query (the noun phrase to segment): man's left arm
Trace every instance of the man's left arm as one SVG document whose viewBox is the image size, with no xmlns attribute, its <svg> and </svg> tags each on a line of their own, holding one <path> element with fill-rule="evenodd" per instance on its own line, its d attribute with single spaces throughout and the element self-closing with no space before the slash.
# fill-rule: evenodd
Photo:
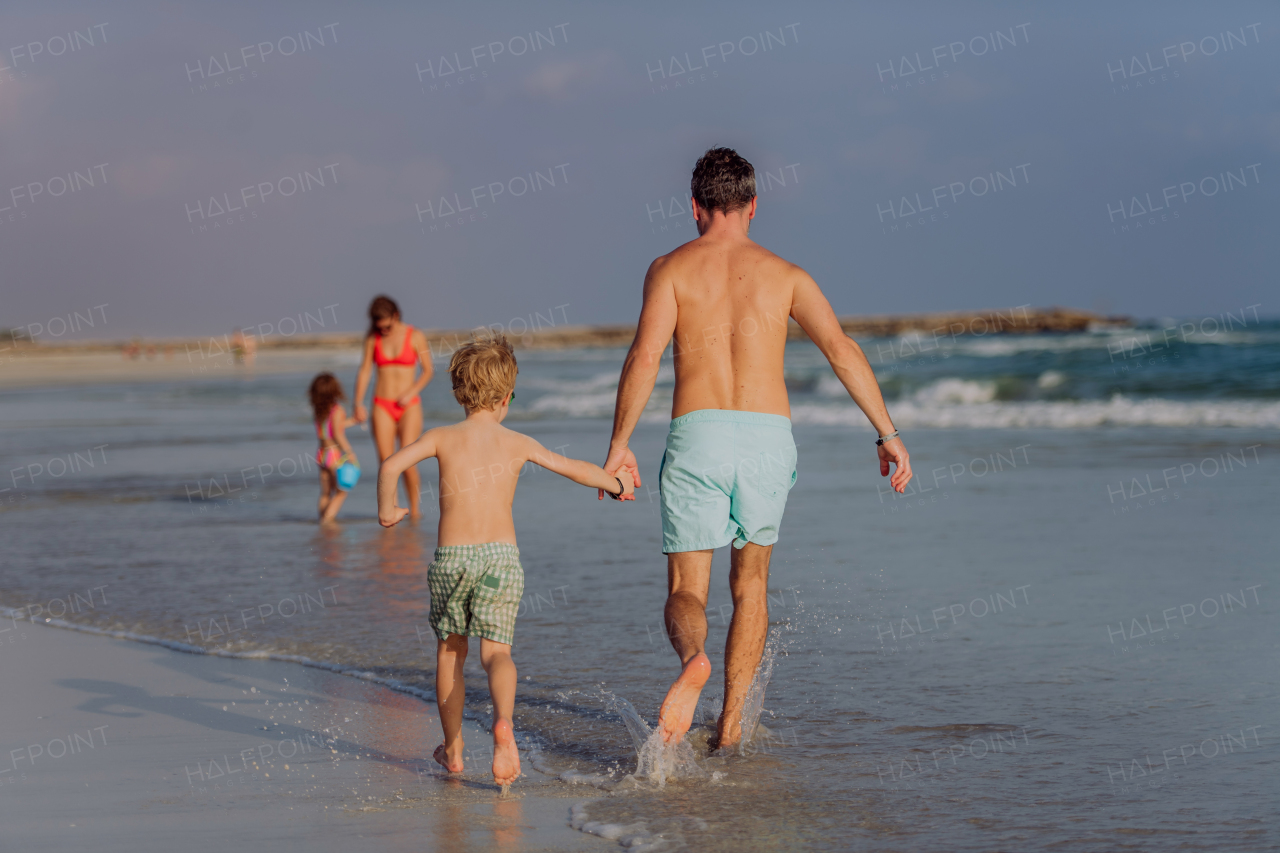
<svg viewBox="0 0 1280 853">
<path fill-rule="evenodd" d="M 889 435 L 895 430 L 886 408 L 877 380 L 860 346 L 845 334 L 828 301 L 816 283 L 806 272 L 796 266 L 791 315 L 818 347 L 854 401 L 865 414 L 880 436 Z M 898 467 L 890 481 L 895 491 L 903 492 L 912 475 L 908 454 L 901 439 L 895 438 L 877 447 L 882 476 L 888 476 L 891 462 Z"/>
</svg>

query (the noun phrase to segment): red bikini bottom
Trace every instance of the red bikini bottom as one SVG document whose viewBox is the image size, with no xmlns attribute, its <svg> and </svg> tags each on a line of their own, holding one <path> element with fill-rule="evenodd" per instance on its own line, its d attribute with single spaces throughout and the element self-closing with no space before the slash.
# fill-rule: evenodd
<svg viewBox="0 0 1280 853">
<path fill-rule="evenodd" d="M 374 404 L 381 407 L 397 422 L 401 419 L 407 409 L 394 400 L 374 396 L 373 400 Z M 410 400 L 410 405 L 418 404 L 420 399 L 417 395 Z"/>
</svg>

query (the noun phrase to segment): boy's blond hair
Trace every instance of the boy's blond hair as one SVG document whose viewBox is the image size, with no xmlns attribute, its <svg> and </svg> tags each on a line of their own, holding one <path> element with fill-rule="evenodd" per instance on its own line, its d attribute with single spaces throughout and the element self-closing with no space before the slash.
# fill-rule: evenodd
<svg viewBox="0 0 1280 853">
<path fill-rule="evenodd" d="M 488 410 L 499 406 L 514 390 L 518 369 L 512 347 L 503 335 L 498 335 L 474 341 L 459 348 L 452 356 L 449 367 L 454 396 L 460 404 L 469 410 Z"/>
</svg>

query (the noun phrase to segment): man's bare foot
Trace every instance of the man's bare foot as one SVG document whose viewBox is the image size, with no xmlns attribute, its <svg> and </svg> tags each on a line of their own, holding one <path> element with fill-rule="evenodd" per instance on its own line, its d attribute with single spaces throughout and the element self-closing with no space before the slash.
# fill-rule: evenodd
<svg viewBox="0 0 1280 853">
<path fill-rule="evenodd" d="M 509 721 L 500 719 L 493 724 L 494 754 L 492 767 L 495 783 L 503 787 L 504 791 L 521 775 L 519 755 Z"/>
<path fill-rule="evenodd" d="M 685 735 L 690 727 L 701 689 L 710 675 L 711 667 L 709 660 L 704 653 L 698 653 L 685 664 L 680 675 L 670 688 L 664 700 L 660 713 L 659 726 L 665 743 L 677 741 Z"/>
<path fill-rule="evenodd" d="M 456 748 L 450 751 L 443 742 L 434 750 L 433 758 L 450 773 L 460 773 L 464 771 L 465 767 L 462 757 L 463 747 L 463 742 L 460 737 L 456 742 Z"/>
</svg>

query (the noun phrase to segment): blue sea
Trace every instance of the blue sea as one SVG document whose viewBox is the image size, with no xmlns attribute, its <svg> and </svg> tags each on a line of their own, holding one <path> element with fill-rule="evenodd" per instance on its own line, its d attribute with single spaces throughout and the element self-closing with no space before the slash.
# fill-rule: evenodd
<svg viewBox="0 0 1280 853">
<path fill-rule="evenodd" d="M 672 393 L 668 366 L 633 442 L 644 480 L 635 503 L 618 505 L 543 470 L 524 475 L 514 509 L 527 583 L 513 650 L 521 675 L 515 725 L 533 760 L 585 791 L 575 824 L 627 830 L 640 848 L 718 850 L 1275 849 L 1280 788 L 1280 634 L 1275 483 L 1280 435 L 1280 324 L 1237 313 L 1067 334 L 861 339 L 912 457 L 916 481 L 899 497 L 879 478 L 871 430 L 812 344 L 789 344 L 786 363 L 800 467 L 774 556 L 770 588 L 771 668 L 755 739 L 738 757 L 698 757 L 686 774 L 658 782 L 638 771 L 636 721 L 651 724 L 679 664 L 661 629 L 665 584 L 656 484 Z M 11 616 L 119 631 L 203 649 L 297 657 L 386 681 L 429 700 L 434 660 L 425 569 L 435 544 L 434 461 L 423 464 L 426 518 L 385 531 L 376 524 L 373 447 L 367 431 L 349 432 L 366 469 L 335 527 L 316 526 L 315 438 L 304 393 L 313 372 L 331 368 L 352 389 L 357 354 L 321 353 L 306 372 L 275 372 L 265 351 L 257 372 L 228 364 L 184 380 L 0 390 L 4 562 L 0 598 Z M 622 350 L 521 351 L 517 404 L 506 423 L 571 456 L 603 461 Z M 720 660 L 730 613 L 726 553 L 716 554 L 708 613 L 713 674 L 700 716 L 718 713 Z M 436 379 L 422 396 L 429 427 L 460 418 L 446 383 Z M 487 720 L 488 694 L 472 688 L 470 712 Z"/>
</svg>

